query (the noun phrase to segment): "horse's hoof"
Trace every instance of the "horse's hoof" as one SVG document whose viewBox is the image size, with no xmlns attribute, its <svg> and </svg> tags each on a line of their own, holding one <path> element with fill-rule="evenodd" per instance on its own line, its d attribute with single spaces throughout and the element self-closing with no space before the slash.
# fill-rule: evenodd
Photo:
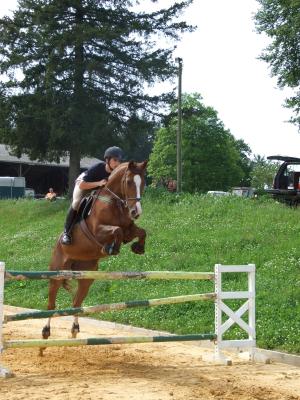
<svg viewBox="0 0 300 400">
<path fill-rule="evenodd" d="M 77 334 L 81 331 L 80 330 L 79 324 L 73 323 L 71 331 L 72 337 L 72 338 L 76 338 Z"/>
<path fill-rule="evenodd" d="M 45 349 L 46 351 L 46 347 L 42 347 L 44 348 L 39 348 L 39 356 L 42 357 L 44 356 L 43 352 L 44 352 Z"/>
<path fill-rule="evenodd" d="M 118 255 L 119 253 L 120 247 L 115 245 L 117 244 L 115 242 L 114 240 L 111 244 L 108 244 L 104 246 L 104 250 L 106 254 L 110 256 L 111 255 Z"/>
<path fill-rule="evenodd" d="M 106 254 L 107 255 L 111 255 L 113 251 L 114 242 L 111 244 L 107 244 L 104 246 L 104 250 Z"/>
<path fill-rule="evenodd" d="M 66 245 L 68 246 L 72 244 L 72 239 L 71 235 L 65 232 L 61 238 L 61 244 Z"/>
<path fill-rule="evenodd" d="M 48 337 L 49 337 L 51 333 L 50 332 L 50 326 L 44 326 L 44 328 L 42 330 L 42 335 L 43 339 L 48 339 Z"/>
<path fill-rule="evenodd" d="M 136 242 L 131 245 L 131 247 L 132 251 L 137 254 L 144 254 L 145 250 L 144 246 L 139 244 L 139 242 Z"/>
<path fill-rule="evenodd" d="M 120 252 L 120 246 L 118 246 L 114 245 L 113 250 L 111 254 L 112 255 L 118 255 Z"/>
</svg>

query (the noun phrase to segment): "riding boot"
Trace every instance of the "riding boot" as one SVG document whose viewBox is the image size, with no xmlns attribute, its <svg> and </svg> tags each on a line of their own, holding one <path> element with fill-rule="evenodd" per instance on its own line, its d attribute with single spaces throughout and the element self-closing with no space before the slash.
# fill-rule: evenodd
<svg viewBox="0 0 300 400">
<path fill-rule="evenodd" d="M 77 216 L 77 210 L 74 210 L 71 206 L 66 217 L 64 232 L 61 241 L 62 244 L 66 245 L 70 245 L 72 242 L 71 232 Z"/>
</svg>

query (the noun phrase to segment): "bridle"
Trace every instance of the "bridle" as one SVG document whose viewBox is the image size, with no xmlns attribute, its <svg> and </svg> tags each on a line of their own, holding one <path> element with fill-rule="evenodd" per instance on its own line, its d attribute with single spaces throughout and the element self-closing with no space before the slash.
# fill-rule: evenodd
<svg viewBox="0 0 300 400">
<path fill-rule="evenodd" d="M 128 187 L 126 178 L 128 171 L 128 165 L 125 171 L 121 180 L 121 194 L 123 198 L 122 198 L 115 193 L 107 187 L 106 186 L 102 189 L 107 191 L 125 207 L 123 208 L 129 208 L 128 201 L 135 200 L 133 201 L 139 202 L 141 201 L 141 197 L 127 197 L 127 193 Z"/>
</svg>

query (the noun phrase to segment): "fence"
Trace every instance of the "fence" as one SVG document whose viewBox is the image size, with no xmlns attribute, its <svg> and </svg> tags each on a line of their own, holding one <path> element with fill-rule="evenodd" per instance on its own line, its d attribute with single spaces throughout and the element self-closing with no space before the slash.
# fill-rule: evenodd
<svg viewBox="0 0 300 400">
<path fill-rule="evenodd" d="M 6 271 L 4 262 L 0 262 L 0 355 L 5 349 L 14 348 L 64 346 L 101 345 L 124 343 L 166 342 L 183 341 L 214 340 L 214 360 L 229 364 L 230 360 L 224 356 L 222 350 L 230 348 L 239 349 L 248 349 L 250 358 L 253 359 L 256 345 L 255 322 L 255 265 L 227 266 L 216 264 L 213 272 L 189 272 L 167 271 L 132 272 L 71 271 L 44 272 Z M 88 313 L 123 310 L 135 307 L 150 307 L 167 304 L 178 304 L 193 301 L 215 301 L 215 332 L 206 334 L 181 335 L 121 337 L 74 339 L 59 339 L 3 340 L 3 323 L 33 318 L 58 317 L 64 315 L 83 315 Z M 186 295 L 157 299 L 139 300 L 110 304 L 102 304 L 90 307 L 71 308 L 62 310 L 36 311 L 4 316 L 3 304 L 4 296 L 4 282 L 11 280 L 27 280 L 30 279 L 84 279 L 107 280 L 141 279 L 148 280 L 209 280 L 214 282 L 215 286 L 214 292 L 201 294 Z M 248 281 L 248 291 L 222 291 L 222 277 L 223 273 L 247 273 Z M 247 335 L 248 339 L 232 340 L 224 340 L 223 336 L 234 323 L 238 325 Z M 242 299 L 246 301 L 235 312 L 223 301 L 232 299 Z M 9 376 L 10 372 L 5 368 L 0 366 L 0 376 Z M 248 311 L 248 323 L 241 318 Z M 223 315 L 228 316 L 227 320 L 223 323 Z"/>
</svg>

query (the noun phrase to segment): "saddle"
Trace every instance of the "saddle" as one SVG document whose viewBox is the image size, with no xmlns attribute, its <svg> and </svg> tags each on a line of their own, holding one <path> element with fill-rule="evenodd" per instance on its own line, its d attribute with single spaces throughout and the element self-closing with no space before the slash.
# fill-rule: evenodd
<svg viewBox="0 0 300 400">
<path fill-rule="evenodd" d="M 85 221 L 85 220 L 89 215 L 94 199 L 94 195 L 92 194 L 88 197 L 86 197 L 81 200 L 77 215 L 76 222 L 80 224 L 79 225 L 82 231 L 87 237 L 87 238 L 97 246 L 101 248 L 102 248 L 103 253 L 108 255 L 115 254 L 114 252 L 114 248 L 115 244 L 114 242 L 110 244 L 104 243 L 100 243 L 96 238 L 90 231 Z"/>
<path fill-rule="evenodd" d="M 85 197 L 81 200 L 80 205 L 78 210 L 76 222 L 80 222 L 81 220 L 85 220 L 88 216 L 90 212 L 93 201 L 93 197 L 91 194 L 89 197 Z"/>
</svg>

